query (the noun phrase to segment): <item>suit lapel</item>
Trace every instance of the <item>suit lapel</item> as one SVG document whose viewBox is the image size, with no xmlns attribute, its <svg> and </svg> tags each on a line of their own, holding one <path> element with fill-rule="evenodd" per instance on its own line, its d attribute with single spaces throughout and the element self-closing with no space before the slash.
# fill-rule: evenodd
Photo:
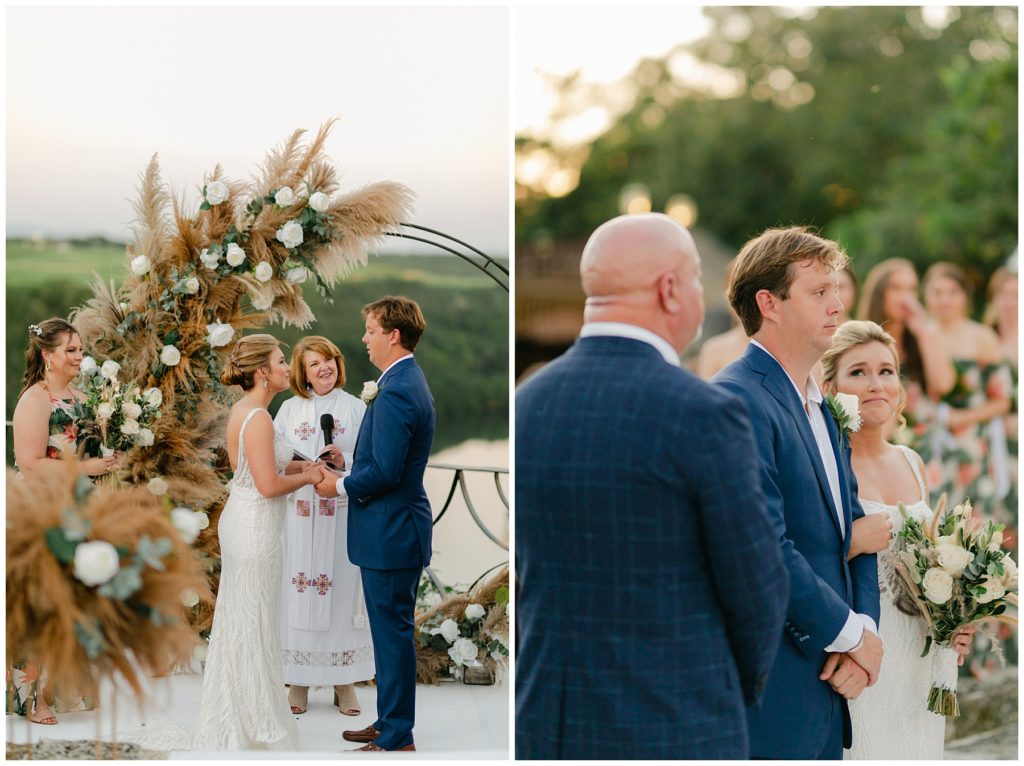
<svg viewBox="0 0 1024 766">
<path fill-rule="evenodd" d="M 841 447 L 839 437 L 839 427 L 825 401 L 820 404 L 829 434 L 830 441 L 836 460 L 841 502 L 843 503 L 843 516 L 846 529 L 850 531 L 852 522 L 851 510 L 852 504 L 849 494 L 850 484 L 848 480 L 846 468 L 847 462 L 845 453 L 850 449 L 848 439 L 845 445 Z"/>
<path fill-rule="evenodd" d="M 812 464 L 831 519 L 838 534 L 843 535 L 827 476 L 809 420 L 791 380 L 780 364 L 769 355 L 752 343 L 748 348 L 746 355 L 752 362 L 756 361 L 753 367 L 763 373 L 762 384 L 787 411 L 791 417 L 804 445 Z M 835 451 L 834 428 L 830 428 L 830 437 Z M 826 423 L 832 420 L 831 415 L 826 413 Z"/>
</svg>

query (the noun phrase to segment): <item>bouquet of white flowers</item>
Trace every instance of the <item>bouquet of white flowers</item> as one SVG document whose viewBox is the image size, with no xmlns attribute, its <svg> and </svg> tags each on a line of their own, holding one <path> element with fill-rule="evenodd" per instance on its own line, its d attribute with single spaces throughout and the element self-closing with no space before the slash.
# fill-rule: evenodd
<svg viewBox="0 0 1024 766">
<path fill-rule="evenodd" d="M 932 521 L 924 526 L 900 505 L 905 521 L 900 537 L 896 569 L 907 596 L 919 609 L 930 628 L 921 657 L 933 652 L 933 682 L 927 702 L 929 711 L 954 718 L 960 714 L 956 693 L 957 655 L 951 645 L 952 638 L 962 627 L 990 618 L 1016 623 L 1015 619 L 1005 614 L 1008 605 L 1017 605 L 1018 578 L 1016 564 L 1003 547 L 1004 525 L 973 518 L 969 499 L 946 513 L 946 498 L 943 494 Z"/>
<path fill-rule="evenodd" d="M 84 422 L 79 430 L 79 443 L 86 442 L 86 454 L 111 454 L 117 450 L 127 450 L 134 446 L 152 446 L 155 437 L 149 427 L 161 414 L 159 407 L 162 402 L 162 395 L 160 389 L 154 388 L 143 391 L 134 383 L 121 384 L 116 377 L 120 367 L 117 362 L 109 360 L 101 365 L 83 363 L 84 374 L 83 388 L 86 395 Z"/>
</svg>

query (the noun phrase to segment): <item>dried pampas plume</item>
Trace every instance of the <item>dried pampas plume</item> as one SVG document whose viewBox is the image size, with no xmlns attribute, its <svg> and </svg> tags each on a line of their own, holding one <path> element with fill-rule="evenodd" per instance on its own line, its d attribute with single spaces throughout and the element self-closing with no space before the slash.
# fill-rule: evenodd
<svg viewBox="0 0 1024 766">
<path fill-rule="evenodd" d="M 189 660 L 197 640 L 182 603 L 182 592 L 192 588 L 206 604 L 213 600 L 198 559 L 180 537 L 158 499 L 141 487 L 110 491 L 102 487 L 93 490 L 80 511 L 92 526 L 85 540 L 103 540 L 133 552 L 141 536 L 170 539 L 173 549 L 163 560 L 163 572 L 146 566 L 142 575 L 143 587 L 126 602 L 98 595 L 96 587 L 87 587 L 74 577 L 71 565 L 62 564 L 50 549 L 45 535 L 48 529 L 62 526 L 62 509 L 76 507 L 75 486 L 78 476 L 78 461 L 71 459 L 46 465 L 23 477 L 7 471 L 6 567 L 7 585 L 6 637 L 8 666 L 15 660 L 29 660 L 43 671 L 48 684 L 94 696 L 101 678 L 121 676 L 141 700 L 140 672 L 153 676 L 165 675 L 176 665 Z M 90 660 L 78 637 L 79 626 L 94 626 L 103 638 L 104 651 Z M 173 618 L 170 624 L 158 625 L 131 604 L 154 608 L 164 617 Z"/>
</svg>

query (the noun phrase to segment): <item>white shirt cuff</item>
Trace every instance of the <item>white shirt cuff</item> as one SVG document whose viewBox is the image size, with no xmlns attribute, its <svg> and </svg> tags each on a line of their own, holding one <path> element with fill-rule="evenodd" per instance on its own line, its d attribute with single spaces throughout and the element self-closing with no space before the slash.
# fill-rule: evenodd
<svg viewBox="0 0 1024 766">
<path fill-rule="evenodd" d="M 344 479 L 349 475 L 349 471 L 343 471 L 341 477 L 336 480 L 336 490 L 337 490 L 339 499 L 348 500 L 348 496 L 344 486 Z"/>
<path fill-rule="evenodd" d="M 874 632 L 878 633 L 871 619 L 850 610 L 847 620 L 842 629 L 830 645 L 825 648 L 826 652 L 844 653 L 856 646 L 861 639 L 864 630 L 869 628 Z"/>
</svg>

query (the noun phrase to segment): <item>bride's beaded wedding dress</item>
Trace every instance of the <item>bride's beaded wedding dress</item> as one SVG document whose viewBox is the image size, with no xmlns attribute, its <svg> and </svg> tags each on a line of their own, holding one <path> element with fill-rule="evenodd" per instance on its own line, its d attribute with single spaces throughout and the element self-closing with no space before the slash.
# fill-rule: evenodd
<svg viewBox="0 0 1024 766">
<path fill-rule="evenodd" d="M 878 571 L 881 606 L 879 627 L 884 653 L 878 681 L 850 703 L 853 748 L 845 753 L 847 759 L 865 760 L 894 759 L 938 760 L 943 758 L 945 717 L 927 711 L 927 701 L 932 679 L 932 657 L 920 658 L 927 633 L 925 619 L 900 612 L 895 603 L 893 560 L 904 519 L 898 507 L 860 498 L 865 514 L 888 513 L 892 519 L 894 536 L 887 549 L 878 554 Z M 934 512 L 928 507 L 925 486 L 912 452 L 904 447 L 899 447 L 917 478 L 921 499 L 905 507 L 908 514 L 924 523 L 931 521 Z"/>
</svg>

